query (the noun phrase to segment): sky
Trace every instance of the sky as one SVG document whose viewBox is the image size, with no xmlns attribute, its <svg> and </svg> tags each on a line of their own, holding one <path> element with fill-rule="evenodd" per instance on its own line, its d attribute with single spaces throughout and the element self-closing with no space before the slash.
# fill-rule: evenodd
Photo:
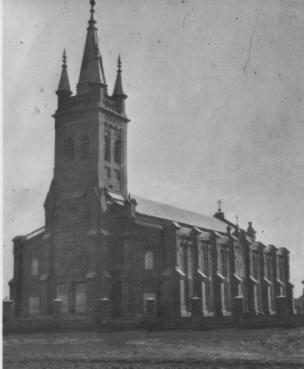
<svg viewBox="0 0 304 369">
<path fill-rule="evenodd" d="M 111 93 L 115 79 L 117 55 L 121 53 L 124 89 L 127 94 L 127 113 L 131 121 L 128 128 L 128 172 L 129 192 L 208 215 L 215 213 L 219 198 L 223 201 L 222 207 L 227 218 L 234 221 L 237 214 L 241 227 L 247 227 L 248 221 L 252 221 L 259 241 L 290 249 L 291 281 L 295 286 L 295 297 L 301 293 L 301 282 L 304 278 L 304 99 L 304 1 L 298 0 L 96 0 L 96 19 L 107 81 Z M 69 78 L 73 92 L 78 80 L 89 14 L 89 0 L 4 0 L 3 55 L 3 152 L 3 191 L 4 195 L 3 230 L 4 295 L 8 294 L 7 282 L 13 274 L 12 237 L 28 233 L 44 225 L 44 201 L 52 178 L 54 161 L 54 120 L 52 116 L 56 109 L 57 98 L 55 94 L 60 76 L 63 48 L 67 50 Z"/>
</svg>

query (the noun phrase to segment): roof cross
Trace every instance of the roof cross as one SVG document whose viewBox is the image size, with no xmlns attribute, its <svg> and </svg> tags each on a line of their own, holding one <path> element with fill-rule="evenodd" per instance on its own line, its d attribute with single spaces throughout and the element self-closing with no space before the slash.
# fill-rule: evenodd
<svg viewBox="0 0 304 369">
<path fill-rule="evenodd" d="M 223 203 L 223 201 L 222 200 L 218 200 L 217 202 L 218 206 L 218 211 L 221 212 L 221 206 Z"/>
<path fill-rule="evenodd" d="M 63 54 L 63 63 L 62 67 L 66 67 L 67 66 L 67 62 L 66 49 L 64 49 Z"/>
<path fill-rule="evenodd" d="M 94 20 L 94 15 L 95 11 L 94 7 L 96 3 L 95 4 L 95 0 L 90 0 L 91 9 L 90 10 L 91 16 L 89 21 L 89 25 L 92 26 L 96 23 L 95 18 Z"/>
<path fill-rule="evenodd" d="M 121 71 L 121 57 L 119 53 L 117 64 L 118 68 L 118 71 Z"/>
<path fill-rule="evenodd" d="M 94 6 L 96 5 L 95 0 L 90 0 L 90 3 L 91 7 L 90 11 L 93 17 L 93 15 L 94 11 L 95 13 Z"/>
</svg>

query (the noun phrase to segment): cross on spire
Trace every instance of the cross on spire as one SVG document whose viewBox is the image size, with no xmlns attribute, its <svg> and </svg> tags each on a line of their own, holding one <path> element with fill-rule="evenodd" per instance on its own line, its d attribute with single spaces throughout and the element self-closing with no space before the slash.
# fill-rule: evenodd
<svg viewBox="0 0 304 369">
<path fill-rule="evenodd" d="M 93 18 L 94 11 L 95 13 L 94 7 L 96 4 L 95 0 L 90 0 L 91 9 L 90 10 L 92 16 Z"/>
<path fill-rule="evenodd" d="M 66 49 L 64 49 L 63 54 L 63 63 L 62 67 L 67 67 L 67 62 Z"/>
<path fill-rule="evenodd" d="M 94 15 L 95 11 L 94 7 L 96 4 L 95 0 L 90 0 L 91 10 L 90 8 L 91 17 L 90 15 L 89 25 L 92 26 L 96 23 L 95 18 L 94 20 Z"/>
<path fill-rule="evenodd" d="M 119 53 L 117 64 L 118 68 L 118 71 L 121 71 L 121 57 Z"/>
<path fill-rule="evenodd" d="M 221 206 L 223 203 L 223 201 L 222 200 L 218 200 L 217 202 L 218 206 L 218 212 L 221 212 Z"/>
</svg>

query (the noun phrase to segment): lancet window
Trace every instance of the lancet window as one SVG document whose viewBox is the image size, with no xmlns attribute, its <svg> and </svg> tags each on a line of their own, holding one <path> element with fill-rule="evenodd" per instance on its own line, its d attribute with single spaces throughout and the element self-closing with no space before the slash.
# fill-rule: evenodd
<svg viewBox="0 0 304 369">
<path fill-rule="evenodd" d="M 121 140 L 122 139 L 118 138 L 115 140 L 114 147 L 114 161 L 115 163 L 120 164 L 121 162 Z"/>
<path fill-rule="evenodd" d="M 83 135 L 81 138 L 81 159 L 84 160 L 88 159 L 89 157 L 89 137 L 87 135 Z"/>
<path fill-rule="evenodd" d="M 154 256 L 152 251 L 147 251 L 145 254 L 145 269 L 148 270 L 152 270 L 154 267 Z"/>
<path fill-rule="evenodd" d="M 69 137 L 65 139 L 64 146 L 64 156 L 66 161 L 72 161 L 74 158 L 74 145 L 73 138 L 71 137 Z"/>
<path fill-rule="evenodd" d="M 111 151 L 110 136 L 110 132 L 108 131 L 105 132 L 104 141 L 104 160 L 106 161 L 110 161 L 111 159 Z"/>
<path fill-rule="evenodd" d="M 202 295 L 202 310 L 205 315 L 213 313 L 213 289 L 212 266 L 212 261 L 211 246 L 206 244 L 207 245 L 199 245 L 199 267 L 203 274 L 203 278 L 201 283 Z"/>
</svg>

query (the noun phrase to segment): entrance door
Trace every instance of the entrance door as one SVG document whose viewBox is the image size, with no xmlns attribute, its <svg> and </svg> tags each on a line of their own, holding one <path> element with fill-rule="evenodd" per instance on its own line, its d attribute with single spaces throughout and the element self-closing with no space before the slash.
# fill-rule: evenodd
<svg viewBox="0 0 304 369">
<path fill-rule="evenodd" d="M 59 299 L 62 301 L 61 310 L 62 313 L 68 313 L 68 299 L 69 285 L 66 283 L 60 283 L 58 284 L 57 285 L 57 292 L 56 290 L 57 299 Z"/>
<path fill-rule="evenodd" d="M 86 284 L 84 283 L 77 283 L 75 286 L 75 313 L 82 314 L 80 313 L 85 313 L 87 309 L 87 291 Z"/>
</svg>

